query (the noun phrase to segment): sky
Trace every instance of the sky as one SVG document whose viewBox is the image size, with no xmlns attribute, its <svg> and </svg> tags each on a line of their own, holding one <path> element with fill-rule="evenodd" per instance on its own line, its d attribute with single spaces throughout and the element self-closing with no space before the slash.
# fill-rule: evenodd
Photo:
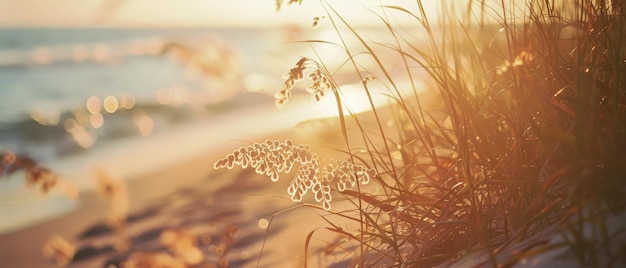
<svg viewBox="0 0 626 268">
<path fill-rule="evenodd" d="M 301 21 L 305 18 L 312 21 L 312 17 L 323 15 L 318 0 L 305 0 L 301 6 L 295 4 L 289 7 L 284 7 L 282 11 L 276 12 L 275 0 L 0 0 L 0 27 L 83 26 L 118 26 L 122 27 L 145 26 L 170 27 L 209 26 L 268 26 Z M 348 0 L 342 2 L 353 2 Z"/>
<path fill-rule="evenodd" d="M 325 15 L 318 0 L 304 0 L 302 5 L 294 4 L 290 6 L 284 6 L 280 12 L 276 11 L 276 0 L 0 0 L 0 27 L 59 27 L 76 26 L 81 27 L 92 26 L 133 27 L 201 27 L 224 26 L 239 27 L 262 26 L 270 26 L 285 24 L 307 24 L 312 23 L 313 17 Z M 342 15 L 350 16 L 351 23 L 366 24 L 373 19 L 370 14 L 358 5 L 375 6 L 381 5 L 382 0 L 329 0 L 333 7 L 342 11 Z M 384 3 L 410 3 L 414 5 L 415 1 L 395 0 Z M 437 1 L 424 1 L 424 4 L 434 3 Z"/>
</svg>

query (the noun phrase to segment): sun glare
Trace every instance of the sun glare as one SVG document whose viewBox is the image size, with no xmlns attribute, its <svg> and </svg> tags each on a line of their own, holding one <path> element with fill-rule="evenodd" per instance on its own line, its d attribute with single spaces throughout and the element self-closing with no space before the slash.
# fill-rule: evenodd
<svg viewBox="0 0 626 268">
<path fill-rule="evenodd" d="M 361 83 L 347 84 L 340 86 L 339 93 L 341 100 L 341 104 L 344 115 L 364 113 L 372 110 L 372 104 L 377 108 L 386 106 L 394 101 L 390 96 L 388 90 L 382 90 L 382 84 L 374 80 L 369 80 L 369 86 L 371 101 L 366 93 Z M 313 118 L 322 118 L 339 116 L 337 101 L 331 92 L 327 92 L 318 102 L 311 98 L 311 114 Z M 400 94 L 406 96 L 414 94 L 413 87 L 418 93 L 423 91 L 427 88 L 421 81 L 413 81 L 413 85 L 405 84 L 398 84 Z"/>
<path fill-rule="evenodd" d="M 267 78 L 264 74 L 254 73 L 256 74 L 251 74 L 245 77 L 244 84 L 245 88 L 250 92 L 263 92 L 267 87 Z"/>
<path fill-rule="evenodd" d="M 368 111 L 372 109 L 370 101 L 364 92 L 361 84 L 349 84 L 340 86 L 341 104 L 344 115 L 353 114 L 357 114 Z M 311 112 L 315 118 L 322 118 L 339 116 L 338 105 L 336 100 L 331 93 L 328 93 L 318 101 L 313 101 Z M 378 107 L 387 105 L 387 99 L 384 95 L 378 94 L 372 94 L 372 103 Z"/>
</svg>

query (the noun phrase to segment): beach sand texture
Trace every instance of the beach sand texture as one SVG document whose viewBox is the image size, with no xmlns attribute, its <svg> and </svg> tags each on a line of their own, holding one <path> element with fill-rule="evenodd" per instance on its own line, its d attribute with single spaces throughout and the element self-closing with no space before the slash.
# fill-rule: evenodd
<svg viewBox="0 0 626 268">
<path fill-rule="evenodd" d="M 256 174 L 253 170 L 240 168 L 213 170 L 213 163 L 236 147 L 226 151 L 212 151 L 201 157 L 168 166 L 137 177 L 126 180 L 129 205 L 127 219 L 122 228 L 112 228 L 106 222 L 109 205 L 97 192 L 89 191 L 79 194 L 78 209 L 59 217 L 16 231 L 0 235 L 0 261 L 3 267 L 57 267 L 53 260 L 47 259 L 42 252 L 43 245 L 54 236 L 59 236 L 75 247 L 75 254 L 67 267 L 106 267 L 110 264 L 117 265 L 126 260 L 143 256 L 137 253 L 176 256 L 176 250 L 164 243 L 164 233 L 192 236 L 193 244 L 202 252 L 202 261 L 189 267 L 263 267 L 301 267 L 304 263 L 305 242 L 308 234 L 319 227 L 327 225 L 319 215 L 326 212 L 301 206 L 291 201 L 286 191 L 291 179 L 289 175 L 285 175 L 275 184 L 267 177 Z M 291 138 L 295 143 L 311 144 L 316 149 L 332 153 L 333 146 L 341 146 L 341 133 L 336 118 L 322 122 L 306 122 L 288 131 L 269 135 L 273 139 Z M 332 263 L 344 261 L 344 255 L 335 256 L 331 253 L 320 253 L 331 241 L 339 238 L 329 232 L 316 231 L 309 248 L 309 267 L 327 266 Z M 257 137 L 259 142 L 269 137 Z M 127 246 L 127 250 L 115 249 Z M 340 201 L 332 206 L 341 206 Z"/>
</svg>

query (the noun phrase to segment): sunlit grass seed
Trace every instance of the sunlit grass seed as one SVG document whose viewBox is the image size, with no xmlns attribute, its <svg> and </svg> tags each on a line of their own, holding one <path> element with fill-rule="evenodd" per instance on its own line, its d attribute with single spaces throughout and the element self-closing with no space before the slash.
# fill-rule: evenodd
<svg viewBox="0 0 626 268">
<path fill-rule="evenodd" d="M 290 141 L 267 140 L 261 143 L 257 143 L 234 150 L 224 158 L 217 160 L 213 167 L 217 169 L 226 167 L 230 169 L 236 165 L 244 168 L 249 167 L 254 169 L 257 174 L 267 176 L 274 182 L 278 181 L 281 173 L 289 173 L 297 163 L 299 166 L 287 190 L 292 201 L 300 203 L 311 188 L 316 202 L 321 203 L 325 209 L 330 209 L 330 203 L 332 199 L 331 188 L 328 184 L 334 180 L 338 180 L 336 189 L 341 192 L 353 187 L 358 183 L 366 184 L 370 181 L 369 176 L 377 172 L 373 169 L 367 169 L 362 166 L 353 164 L 347 161 L 341 161 L 335 160 L 325 165 L 320 164 L 321 160 L 317 154 L 310 152 L 310 145 L 295 145 Z"/>
</svg>

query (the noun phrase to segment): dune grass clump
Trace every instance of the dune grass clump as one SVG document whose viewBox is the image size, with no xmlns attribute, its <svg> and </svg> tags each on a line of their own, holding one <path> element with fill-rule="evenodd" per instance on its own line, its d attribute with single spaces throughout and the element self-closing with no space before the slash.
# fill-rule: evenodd
<svg viewBox="0 0 626 268">
<path fill-rule="evenodd" d="M 338 43 L 309 40 L 310 46 L 328 45 L 343 48 L 345 62 L 336 69 L 352 68 L 355 82 L 361 82 L 364 95 L 371 99 L 371 86 L 366 78 L 372 74 L 386 88 L 393 103 L 384 112 L 370 101 L 373 117 L 351 114 L 343 118 L 341 88 L 321 59 L 301 58 L 285 78 L 285 89 L 276 96 L 281 105 L 287 100 L 295 83 L 304 77 L 303 72 L 308 66 L 321 70 L 337 102 L 342 130 L 350 160 L 359 159 L 369 163 L 380 176 L 376 193 L 345 189 L 342 195 L 357 199 L 354 210 L 334 212 L 359 223 L 361 228 L 353 233 L 323 215 L 332 228 L 326 229 L 359 244 L 348 253 L 352 264 L 361 267 L 426 267 L 461 259 L 475 253 L 486 257 L 477 261 L 483 265 L 511 265 L 530 257 L 556 249 L 565 249 L 571 258 L 586 266 L 620 266 L 620 243 L 611 239 L 626 230 L 620 226 L 608 226 L 606 218 L 623 213 L 626 202 L 626 167 L 626 77 L 626 4 L 622 1 L 467 1 L 439 1 L 436 14 L 418 1 L 367 8 L 389 37 L 384 40 L 370 39 L 365 31 L 352 25 L 341 13 L 350 11 L 334 9 L 330 1 L 319 1 L 326 12 L 324 22 L 337 33 Z M 247 164 L 250 153 L 245 148 L 218 162 L 217 167 Z M 429 82 L 433 90 L 427 93 L 439 100 L 435 105 L 426 105 L 416 86 L 418 80 Z M 255 163 L 258 172 L 278 179 L 278 170 Z M 394 23 L 393 15 L 413 18 L 413 25 Z M 350 144 L 362 144 L 367 156 L 357 156 Z M 354 133 L 348 133 L 348 120 L 359 126 Z M 277 1 L 277 8 L 301 1 Z M 562 237 L 561 242 L 551 243 L 553 237 Z M 279 145 L 275 154 L 280 155 L 284 148 Z M 312 92 L 318 100 L 323 93 Z"/>
</svg>

